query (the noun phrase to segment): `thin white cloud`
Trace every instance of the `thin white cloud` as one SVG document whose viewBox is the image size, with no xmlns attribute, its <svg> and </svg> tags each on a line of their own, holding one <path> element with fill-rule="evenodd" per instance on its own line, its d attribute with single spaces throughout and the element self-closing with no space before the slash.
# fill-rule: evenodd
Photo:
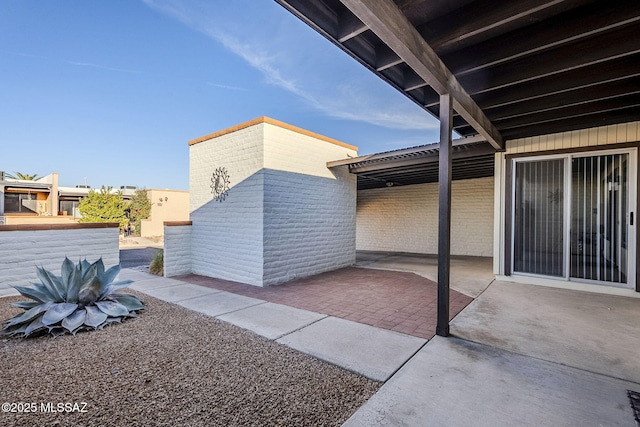
<svg viewBox="0 0 640 427">
<path fill-rule="evenodd" d="M 341 53 L 322 39 L 319 46 L 308 28 L 309 33 L 293 34 L 291 27 L 299 23 L 284 19 L 284 12 L 264 17 L 251 16 L 238 0 L 214 5 L 210 3 L 179 0 L 142 0 L 147 6 L 176 20 L 196 31 L 203 33 L 223 46 L 262 74 L 266 83 L 280 88 L 302 99 L 306 104 L 328 116 L 339 119 L 363 122 L 387 128 L 407 130 L 432 130 L 438 127 L 437 121 L 431 119 L 423 110 L 398 96 L 393 89 L 366 71 L 354 73 L 354 64 L 352 60 L 346 65 L 346 58 L 340 57 Z M 246 8 L 256 9 L 258 5 L 252 1 L 245 4 Z M 309 51 L 309 43 L 314 45 L 313 51 Z"/>
<path fill-rule="evenodd" d="M 210 86 L 228 90 L 241 91 L 247 91 L 248 89 L 241 87 L 214 83 L 210 82 L 206 82 L 207 85 Z"/>
<path fill-rule="evenodd" d="M 143 71 L 136 70 L 124 69 L 105 66 L 91 63 L 79 62 L 71 61 L 67 61 L 68 64 L 76 66 L 96 68 L 99 69 L 111 71 L 131 73 L 137 74 L 141 74 Z"/>
</svg>

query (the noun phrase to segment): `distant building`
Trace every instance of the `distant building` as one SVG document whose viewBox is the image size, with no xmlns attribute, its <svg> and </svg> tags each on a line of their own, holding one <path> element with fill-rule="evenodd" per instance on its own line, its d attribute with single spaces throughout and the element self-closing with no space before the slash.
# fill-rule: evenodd
<svg viewBox="0 0 640 427">
<path fill-rule="evenodd" d="M 64 224 L 75 222 L 81 217 L 78 207 L 80 200 L 88 195 L 92 188 L 87 185 L 78 185 L 74 187 L 64 187 L 58 185 L 58 176 L 56 172 L 36 180 L 21 180 L 8 178 L 5 173 L 0 171 L 0 224 L 14 225 L 21 224 Z M 152 203 L 151 217 L 143 222 L 142 231 L 147 236 L 159 236 L 163 234 L 163 221 L 170 221 L 189 220 L 189 198 L 188 191 L 168 190 L 148 190 L 148 196 Z M 130 200 L 137 190 L 137 186 L 122 186 L 118 189 L 113 188 L 111 192 L 121 191 L 125 200 Z"/>
<path fill-rule="evenodd" d="M 141 236 L 145 237 L 164 236 L 164 227 L 163 225 L 165 221 L 185 221 L 189 219 L 189 191 L 172 190 L 150 189 L 147 192 L 147 198 L 151 201 L 152 205 L 151 211 L 149 219 L 143 220 L 141 226 Z"/>
</svg>

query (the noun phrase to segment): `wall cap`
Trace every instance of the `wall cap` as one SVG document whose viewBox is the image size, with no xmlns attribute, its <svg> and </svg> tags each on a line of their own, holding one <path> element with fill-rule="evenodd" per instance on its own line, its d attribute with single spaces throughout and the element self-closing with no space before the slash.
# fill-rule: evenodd
<svg viewBox="0 0 640 427">
<path fill-rule="evenodd" d="M 4 225 L 0 225 L 0 232 L 5 231 L 25 231 L 48 230 L 64 230 L 85 229 L 108 228 L 119 228 L 119 223 L 75 223 L 73 224 L 22 224 Z"/>
<path fill-rule="evenodd" d="M 167 227 L 176 226 L 190 226 L 192 225 L 192 221 L 166 221 L 162 224 Z"/>
<path fill-rule="evenodd" d="M 276 126 L 298 133 L 346 148 L 357 151 L 358 147 L 306 130 L 265 116 L 260 117 L 223 130 L 206 135 L 189 141 L 188 144 L 190 146 L 208 140 L 228 134 L 262 123 L 267 123 Z"/>
</svg>

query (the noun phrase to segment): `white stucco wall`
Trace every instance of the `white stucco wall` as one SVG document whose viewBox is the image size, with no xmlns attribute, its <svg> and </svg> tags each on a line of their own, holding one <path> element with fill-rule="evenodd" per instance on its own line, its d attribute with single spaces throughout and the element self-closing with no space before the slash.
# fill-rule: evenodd
<svg viewBox="0 0 640 427">
<path fill-rule="evenodd" d="M 192 273 L 261 286 L 276 284 L 355 263 L 355 217 L 356 177 L 344 171 L 331 171 L 326 166 L 327 162 L 357 155 L 355 148 L 270 119 L 261 118 L 192 142 L 190 147 L 191 241 Z M 211 192 L 211 175 L 218 166 L 226 168 L 231 182 L 228 194 L 224 202 L 215 201 Z"/>
<path fill-rule="evenodd" d="M 438 242 L 438 183 L 425 184 L 364 190 L 358 192 L 356 245 L 358 250 L 385 251 L 436 254 Z M 493 242 L 494 178 L 477 179 L 452 181 L 451 254 L 456 255 L 493 256 Z"/>
<path fill-rule="evenodd" d="M 48 229 L 27 229 L 11 230 L 11 226 L 3 226 L 4 230 L 0 230 L 0 295 L 16 293 L 9 285 L 25 286 L 34 281 L 38 282 L 36 271 L 36 266 L 41 266 L 59 276 L 65 256 L 75 262 L 86 258 L 89 262 L 93 262 L 102 257 L 106 268 L 119 264 L 119 227 L 100 228 L 86 227 L 76 224 L 71 228 L 64 228 L 53 225 Z"/>
<path fill-rule="evenodd" d="M 355 254 L 356 176 L 348 173 L 346 168 L 330 170 L 326 167 L 326 162 L 356 156 L 357 152 L 353 149 L 280 127 L 267 125 L 265 129 L 264 236 L 264 280 L 266 285 L 279 283 L 354 264 Z"/>
<path fill-rule="evenodd" d="M 192 259 L 192 273 L 256 285 L 262 284 L 263 266 L 263 193 L 263 127 L 259 125 L 244 128 L 209 139 L 190 146 L 190 201 L 192 228 L 191 241 Z M 226 169 L 230 181 L 228 194 L 224 201 L 216 201 L 212 193 L 211 182 L 214 171 L 221 167 Z"/>
<path fill-rule="evenodd" d="M 185 274 L 192 273 L 192 262 L 191 239 L 192 235 L 191 230 L 192 228 L 190 224 L 182 225 L 164 225 L 164 276 L 168 277 Z"/>
</svg>

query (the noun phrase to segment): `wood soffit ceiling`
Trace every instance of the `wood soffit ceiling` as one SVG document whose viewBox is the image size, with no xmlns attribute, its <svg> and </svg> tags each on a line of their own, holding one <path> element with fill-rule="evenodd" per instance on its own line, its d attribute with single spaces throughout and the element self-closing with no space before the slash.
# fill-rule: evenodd
<svg viewBox="0 0 640 427">
<path fill-rule="evenodd" d="M 485 1 L 481 0 L 275 0 L 436 118 L 439 112 L 439 94 L 451 89 L 454 100 L 454 130 L 462 136 L 482 134 L 499 150 L 505 140 L 633 121 L 640 119 L 640 1 L 536 0 Z"/>
</svg>

